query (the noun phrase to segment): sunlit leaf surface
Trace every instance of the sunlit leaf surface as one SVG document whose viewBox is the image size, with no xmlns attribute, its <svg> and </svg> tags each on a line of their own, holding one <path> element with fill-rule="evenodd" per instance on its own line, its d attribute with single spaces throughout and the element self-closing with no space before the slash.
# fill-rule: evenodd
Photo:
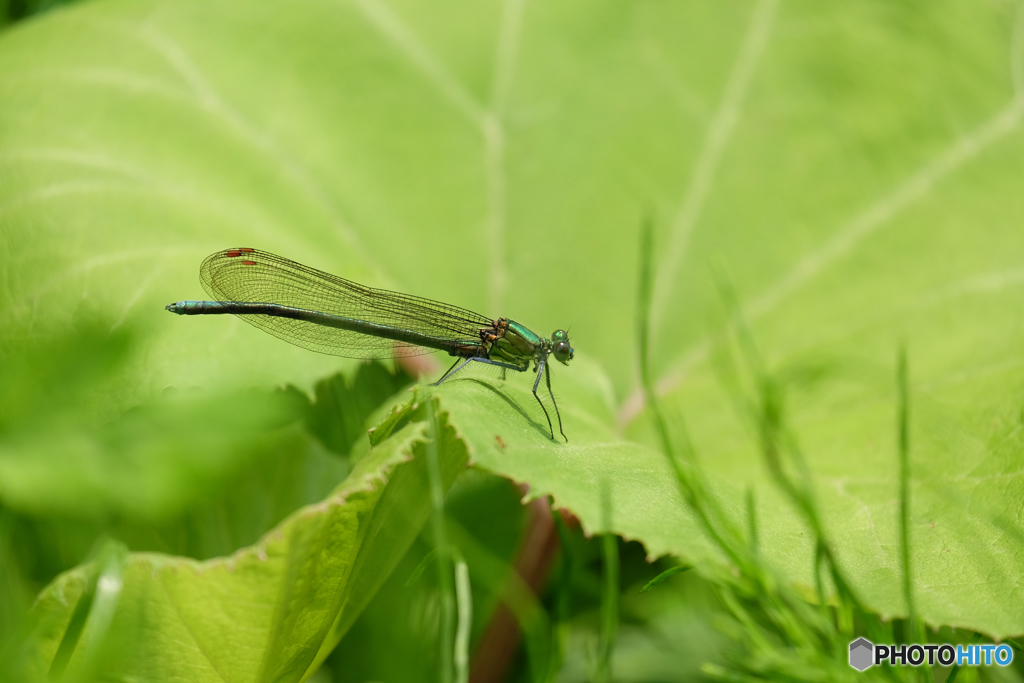
<svg viewBox="0 0 1024 683">
<path fill-rule="evenodd" d="M 162 310 L 167 302 L 203 296 L 195 273 L 203 256 L 226 246 L 255 245 L 347 277 L 513 318 L 544 334 L 570 325 L 577 361 L 554 374 L 570 444 L 550 443 L 524 376 L 458 383 L 437 393 L 476 462 L 554 496 L 593 529 L 611 528 L 644 541 L 650 551 L 700 559 L 710 553 L 666 476 L 636 393 L 634 332 L 637 229 L 645 213 L 657 218 L 658 274 L 654 298 L 654 368 L 672 421 L 684 415 L 717 494 L 738 517 L 744 490 L 754 489 L 766 554 L 790 579 L 811 586 L 812 543 L 798 517 L 767 482 L 751 427 L 740 419 L 714 368 L 714 339 L 727 317 L 715 280 L 733 287 L 771 370 L 790 375 L 789 422 L 799 438 L 837 554 L 866 605 L 885 615 L 906 614 L 899 587 L 894 393 L 896 348 L 907 344 L 912 388 L 911 543 L 919 611 L 929 623 L 965 626 L 996 636 L 1021 633 L 1021 413 L 1024 205 L 1018 179 L 1024 150 L 1024 26 L 1015 6 L 1003 3 L 779 2 L 768 0 L 709 3 L 437 3 L 311 0 L 292 3 L 95 2 L 24 24 L 0 37 L 0 334 L 5 342 L 64 334 L 84 318 L 144 330 L 144 348 L 102 394 L 112 414 L 146 403 L 169 386 L 207 391 L 295 383 L 308 388 L 340 363 L 282 343 L 234 319 L 181 319 Z"/>
</svg>

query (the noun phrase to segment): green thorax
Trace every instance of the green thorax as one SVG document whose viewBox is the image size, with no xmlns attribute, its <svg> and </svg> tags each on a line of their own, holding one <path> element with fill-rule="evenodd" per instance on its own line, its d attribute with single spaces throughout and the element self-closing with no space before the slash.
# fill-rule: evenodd
<svg viewBox="0 0 1024 683">
<path fill-rule="evenodd" d="M 489 358 L 521 366 L 528 366 L 530 361 L 550 346 L 550 342 L 517 322 L 504 318 L 497 321 L 494 329 L 495 339 L 491 342 L 489 350 Z"/>
</svg>

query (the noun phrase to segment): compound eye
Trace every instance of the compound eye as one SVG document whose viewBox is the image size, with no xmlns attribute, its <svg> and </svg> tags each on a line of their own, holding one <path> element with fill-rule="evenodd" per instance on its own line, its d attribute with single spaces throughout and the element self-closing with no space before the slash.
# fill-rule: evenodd
<svg viewBox="0 0 1024 683">
<path fill-rule="evenodd" d="M 572 359 L 573 354 L 573 350 L 567 341 L 558 341 L 554 347 L 553 353 L 557 361 L 564 363 Z"/>
<path fill-rule="evenodd" d="M 568 341 L 568 337 L 567 333 L 563 330 L 556 330 L 552 335 L 552 341 L 556 343 L 560 342 L 564 342 Z"/>
</svg>

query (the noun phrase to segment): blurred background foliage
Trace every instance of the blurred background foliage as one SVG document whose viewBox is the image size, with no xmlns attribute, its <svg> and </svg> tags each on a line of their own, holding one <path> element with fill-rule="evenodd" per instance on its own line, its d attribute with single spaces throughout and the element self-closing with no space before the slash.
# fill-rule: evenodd
<svg viewBox="0 0 1024 683">
<path fill-rule="evenodd" d="M 365 436 L 416 379 L 397 364 L 362 364 L 306 353 L 233 321 L 171 318 L 162 305 L 202 295 L 195 273 L 202 256 L 221 247 L 250 243 L 354 279 L 522 320 L 541 332 L 570 325 L 579 360 L 555 371 L 560 403 L 577 430 L 564 451 L 516 437 L 516 414 L 492 420 L 485 385 L 456 388 L 440 402 L 477 466 L 459 477 L 445 498 L 445 532 L 471 569 L 473 652 L 485 652 L 498 674 L 474 669 L 473 680 L 538 680 L 537 662 L 559 662 L 558 681 L 600 680 L 608 605 L 603 532 L 619 532 L 614 680 L 651 682 L 738 677 L 828 680 L 849 675 L 842 648 L 853 633 L 910 642 L 923 622 L 933 643 L 1021 636 L 1022 446 L 1023 193 L 1024 5 L 1006 0 L 981 3 L 860 0 L 839 7 L 804 1 L 423 3 L 416 0 L 293 3 L 103 1 L 78 3 L 7 1 L 0 52 L 0 456 L 0 676 L 18 677 L 17 655 L 31 634 L 30 605 L 60 573 L 90 561 L 94 588 L 125 549 L 207 560 L 250 547 L 295 511 L 325 499 L 371 448 Z M 409 547 L 315 677 L 319 681 L 436 681 L 437 625 L 443 600 L 432 570 L 406 585 L 438 541 L 426 530 Z M 637 376 L 636 306 L 638 229 L 645 214 L 655 222 L 650 367 L 674 442 L 703 473 L 724 525 L 746 530 L 760 547 L 725 562 L 657 464 L 664 448 Z M 909 348 L 911 406 L 910 549 L 919 622 L 908 621 L 900 558 L 896 348 Z M 765 424 L 777 407 L 789 457 L 780 472 L 808 486 L 826 535 L 820 536 L 765 459 Z M 831 544 L 840 573 L 825 579 L 832 619 L 811 617 L 821 539 Z M 555 530 L 513 480 L 573 511 L 555 552 Z M 536 593 L 508 587 L 533 547 L 546 547 Z M 751 328 L 771 377 L 753 371 L 733 336 L 740 321 Z M 1021 656 L 1011 670 L 959 670 L 958 679 L 1021 680 Z M 504 619 L 524 632 L 490 651 L 486 634 Z M 641 594 L 638 589 L 676 562 L 701 563 Z M 615 476 L 608 516 L 598 487 Z M 845 601 L 834 577 L 848 580 L 859 601 Z M 109 635 L 130 651 L 132 634 Z"/>
<path fill-rule="evenodd" d="M 44 13 L 52 9 L 75 2 L 77 0 L 5 0 L 2 5 L 2 23 L 6 25 L 25 19 L 33 15 Z"/>
</svg>

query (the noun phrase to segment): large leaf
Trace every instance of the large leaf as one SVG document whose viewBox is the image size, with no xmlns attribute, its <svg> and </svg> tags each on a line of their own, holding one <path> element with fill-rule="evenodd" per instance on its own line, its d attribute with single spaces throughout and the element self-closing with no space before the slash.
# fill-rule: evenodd
<svg viewBox="0 0 1024 683">
<path fill-rule="evenodd" d="M 106 520 L 124 518 L 145 522 L 164 521 L 212 492 L 226 478 L 272 454 L 300 453 L 306 442 L 295 430 L 284 427 L 295 420 L 301 404 L 279 391 L 231 390 L 208 392 L 166 391 L 123 411 L 113 399 L 138 349 L 133 335 L 92 321 L 83 328 L 45 338 L 7 342 L 0 347 L 0 452 L 0 500 L 11 510 L 41 517 L 61 517 L 78 520 Z"/>
<path fill-rule="evenodd" d="M 693 559 L 711 559 L 719 555 L 699 534 L 665 458 L 655 449 L 619 438 L 615 433 L 611 388 L 608 378 L 592 363 L 582 361 L 558 374 L 554 384 L 568 442 L 551 441 L 543 412 L 531 392 L 531 383 L 524 378 L 510 378 L 504 382 L 490 378 L 458 380 L 435 390 L 453 416 L 453 424 L 469 445 L 472 463 L 530 485 L 530 498 L 553 494 L 556 507 L 565 507 L 579 516 L 585 531 L 590 534 L 612 531 L 629 539 L 642 540 L 652 556 L 681 552 Z M 554 411 L 548 399 L 546 404 L 555 421 Z"/>
<path fill-rule="evenodd" d="M 867 605 L 887 615 L 904 613 L 897 557 L 893 359 L 900 340 L 910 347 L 913 413 L 911 520 L 912 559 L 920 612 L 929 622 L 964 625 L 998 635 L 1024 632 L 1020 596 L 1020 336 L 1022 213 L 1016 178 L 1024 150 L 1019 129 L 1024 109 L 1020 20 L 1003 4 L 909 3 L 863 0 L 838 7 L 809 2 L 629 3 L 437 3 L 308 0 L 284 4 L 97 2 L 14 29 L 0 40 L 0 202 L 0 313 L 4 338 L 62 332 L 79 316 L 113 315 L 150 331 L 147 350 L 109 399 L 131 406 L 165 387 L 311 382 L 335 368 L 335 361 L 284 344 L 235 320 L 179 319 L 161 310 L 170 301 L 201 296 L 195 273 L 202 256 L 224 246 L 252 244 L 370 284 L 390 286 L 526 322 L 542 333 L 570 324 L 578 361 L 556 374 L 556 386 L 591 357 L 609 375 L 616 407 L 595 412 L 583 391 L 561 397 L 572 441 L 565 447 L 546 442 L 533 396 L 465 384 L 448 391 L 453 418 L 481 463 L 572 502 L 592 530 L 608 519 L 655 551 L 702 558 L 706 550 L 651 450 L 616 440 L 612 413 L 638 443 L 649 439 L 634 379 L 635 228 L 646 211 L 660 217 L 654 365 L 670 410 L 684 413 L 718 494 L 728 502 L 753 487 L 769 556 L 791 579 L 809 584 L 813 549 L 798 517 L 767 484 L 752 437 L 709 364 L 712 334 L 723 325 L 714 274 L 731 282 L 773 369 L 797 367 L 817 357 L 830 372 L 791 395 L 790 422 L 802 440 L 829 531 L 844 567 Z M 513 441 L 501 458 L 482 455 L 509 434 Z M 510 411 L 521 420 L 518 432 L 497 417 Z"/>
<path fill-rule="evenodd" d="M 64 574 L 42 592 L 35 606 L 37 640 L 34 666 L 38 674 L 53 670 L 161 680 L 179 675 L 194 680 L 301 680 L 336 644 L 408 548 L 431 511 L 423 446 L 428 428 L 422 408 L 398 425 L 395 432 L 361 459 L 350 476 L 324 501 L 298 510 L 255 544 L 226 557 L 200 562 L 184 558 L 148 553 L 128 554 L 114 580 L 105 577 L 102 564 L 88 564 Z M 445 488 L 464 469 L 466 450 L 440 414 L 438 451 Z M 99 616 L 99 597 L 104 591 L 117 593 L 106 621 Z M 102 642 L 117 639 L 116 655 L 105 661 L 96 661 Z"/>
</svg>

